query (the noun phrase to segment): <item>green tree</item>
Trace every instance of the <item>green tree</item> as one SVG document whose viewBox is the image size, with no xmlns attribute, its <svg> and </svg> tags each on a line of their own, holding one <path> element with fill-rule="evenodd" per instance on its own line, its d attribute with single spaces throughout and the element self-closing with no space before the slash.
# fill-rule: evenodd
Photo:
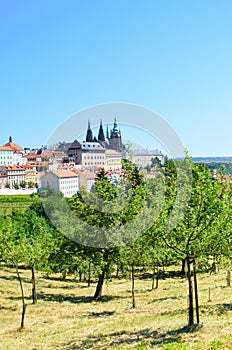
<svg viewBox="0 0 232 350">
<path fill-rule="evenodd" d="M 199 321 L 198 297 L 196 271 L 196 263 L 205 257 L 209 258 L 209 250 L 206 243 L 210 241 L 212 243 L 210 235 L 212 231 L 212 227 L 218 224 L 224 214 L 225 207 L 228 195 L 228 191 L 218 179 L 213 178 L 208 168 L 201 164 L 196 165 L 192 165 L 192 179 L 193 177 L 192 189 L 189 202 L 183 217 L 173 229 L 169 230 L 166 224 L 169 220 L 169 215 L 173 208 L 174 199 L 176 195 L 176 177 L 174 168 L 169 167 L 166 171 L 167 182 L 168 186 L 167 193 L 167 205 L 162 214 L 162 218 L 164 225 L 163 238 L 167 246 L 174 251 L 179 258 L 186 261 L 187 267 L 187 275 L 189 294 L 189 325 L 194 324 L 193 285 L 194 284 L 197 324 Z"/>
<path fill-rule="evenodd" d="M 143 176 L 135 166 L 129 163 L 125 163 L 124 168 L 126 175 L 121 184 L 116 186 L 112 184 L 108 178 L 106 173 L 103 168 L 99 173 L 95 185 L 94 192 L 90 193 L 84 192 L 76 195 L 69 200 L 69 204 L 73 212 L 85 223 L 89 225 L 88 238 L 93 242 L 99 243 L 90 247 L 89 244 L 84 248 L 85 254 L 91 257 L 91 261 L 95 267 L 99 269 L 98 281 L 94 297 L 97 301 L 102 295 L 102 289 L 105 278 L 112 268 L 120 253 L 120 247 L 128 232 L 123 226 L 135 218 L 142 209 L 147 196 L 146 185 Z M 82 228 L 79 226 L 78 233 L 80 238 Z"/>
<path fill-rule="evenodd" d="M 24 323 L 26 308 L 25 296 L 23 284 L 21 276 L 19 270 L 19 264 L 22 263 L 22 253 L 23 247 L 20 241 L 17 241 L 17 234 L 12 226 L 12 220 L 8 215 L 7 217 L 1 218 L 0 221 L 0 259 L 11 266 L 13 265 L 16 271 L 16 274 L 19 282 L 21 294 L 22 303 L 22 307 L 21 322 L 20 324 L 22 329 L 24 327 Z"/>
</svg>

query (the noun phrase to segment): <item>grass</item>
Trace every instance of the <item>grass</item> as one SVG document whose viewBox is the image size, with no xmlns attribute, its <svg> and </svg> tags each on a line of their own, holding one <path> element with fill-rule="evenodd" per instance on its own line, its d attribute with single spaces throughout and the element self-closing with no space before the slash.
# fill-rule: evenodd
<svg viewBox="0 0 232 350">
<path fill-rule="evenodd" d="M 201 326 L 188 328 L 186 308 L 187 300 L 187 283 L 185 279 L 177 278 L 168 278 L 161 280 L 158 289 L 151 291 L 151 281 L 147 279 L 136 281 L 136 309 L 131 309 L 130 280 L 114 280 L 105 284 L 104 289 L 104 296 L 101 302 L 95 302 L 92 297 L 95 289 L 95 283 L 88 288 L 85 283 L 78 283 L 71 279 L 67 281 L 62 281 L 56 278 L 48 279 L 39 274 L 37 284 L 38 302 L 35 306 L 31 304 L 31 288 L 30 271 L 20 270 L 23 278 L 27 303 L 25 323 L 25 329 L 20 330 L 21 303 L 19 285 L 13 270 L 1 265 L 0 274 L 0 349 L 29 350 L 42 350 L 57 349 L 61 350 L 88 349 L 135 349 L 139 350 L 152 349 L 177 349 L 181 350 L 194 349 L 232 349 L 232 297 L 231 288 L 226 287 L 225 270 L 213 275 L 203 274 L 199 276 L 199 287 Z M 208 287 L 211 287 L 211 302 L 208 302 Z"/>
<path fill-rule="evenodd" d="M 0 215 L 6 215 L 11 214 L 11 213 L 13 209 L 20 210 L 25 210 L 29 207 L 28 206 L 32 204 L 33 200 L 33 198 L 29 195 L 9 195 L 11 196 L 4 195 L 0 195 Z"/>
</svg>

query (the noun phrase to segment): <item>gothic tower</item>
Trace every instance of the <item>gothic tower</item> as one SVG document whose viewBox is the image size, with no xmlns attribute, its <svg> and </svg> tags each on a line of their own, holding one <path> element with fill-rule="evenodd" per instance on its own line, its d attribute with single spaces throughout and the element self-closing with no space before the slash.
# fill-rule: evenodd
<svg viewBox="0 0 232 350">
<path fill-rule="evenodd" d="M 124 151 L 123 150 L 124 148 L 122 143 L 121 132 L 118 126 L 117 121 L 115 116 L 113 128 L 112 127 L 109 139 L 109 148 L 110 148 L 118 152 Z"/>
<path fill-rule="evenodd" d="M 98 136 L 98 141 L 105 142 L 105 138 L 102 124 L 102 120 L 101 119 L 100 124 Z"/>
<path fill-rule="evenodd" d="M 90 121 L 88 121 L 88 127 L 86 137 L 86 142 L 93 142 L 93 135 L 90 125 Z"/>
</svg>

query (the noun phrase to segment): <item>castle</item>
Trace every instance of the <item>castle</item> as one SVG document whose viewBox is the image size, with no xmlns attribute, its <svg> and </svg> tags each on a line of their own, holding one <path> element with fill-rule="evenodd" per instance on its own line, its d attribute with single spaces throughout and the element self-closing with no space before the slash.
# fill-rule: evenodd
<svg viewBox="0 0 232 350">
<path fill-rule="evenodd" d="M 99 142 L 104 148 L 109 149 L 115 150 L 117 152 L 122 152 L 126 149 L 122 142 L 121 132 L 118 126 L 117 121 L 115 116 L 114 121 L 113 127 L 110 131 L 110 135 L 109 133 L 108 126 L 107 127 L 106 134 L 106 138 L 105 136 L 103 128 L 102 121 L 100 121 L 99 131 L 98 134 L 98 138 L 94 137 L 90 125 L 90 120 L 88 123 L 88 127 L 86 135 L 86 142 Z"/>
<path fill-rule="evenodd" d="M 110 135 L 107 125 L 106 136 L 105 138 L 102 122 L 101 120 L 100 123 L 97 139 L 94 135 L 90 125 L 90 121 L 88 121 L 88 124 L 85 141 L 80 142 L 77 140 L 70 144 L 66 152 L 69 158 L 69 161 L 73 161 L 76 165 L 81 165 L 87 167 L 107 167 L 107 163 L 117 163 L 117 168 L 119 168 L 119 163 L 121 167 L 121 161 L 125 148 L 122 142 L 121 132 L 118 126 L 117 121 L 115 116 L 113 127 L 110 131 Z"/>
</svg>

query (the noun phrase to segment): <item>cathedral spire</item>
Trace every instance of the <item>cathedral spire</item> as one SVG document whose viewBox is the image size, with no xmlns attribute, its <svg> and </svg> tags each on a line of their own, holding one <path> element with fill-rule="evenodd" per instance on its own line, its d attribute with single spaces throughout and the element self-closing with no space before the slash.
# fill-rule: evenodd
<svg viewBox="0 0 232 350">
<path fill-rule="evenodd" d="M 93 135 L 90 125 L 90 121 L 88 121 L 88 127 L 86 137 L 86 142 L 92 142 L 93 140 Z"/>
<path fill-rule="evenodd" d="M 117 129 L 117 121 L 116 116 L 115 114 L 114 121 L 114 129 Z"/>
<path fill-rule="evenodd" d="M 109 133 L 108 124 L 107 124 L 106 137 L 108 140 L 109 138 Z"/>
<path fill-rule="evenodd" d="M 114 122 L 113 129 L 110 131 L 114 133 L 120 132 L 120 131 L 118 127 L 116 116 L 114 118 Z"/>
<path fill-rule="evenodd" d="M 102 124 L 102 120 L 100 120 L 100 124 L 98 136 L 98 140 L 104 142 L 105 140 L 104 132 Z"/>
</svg>

